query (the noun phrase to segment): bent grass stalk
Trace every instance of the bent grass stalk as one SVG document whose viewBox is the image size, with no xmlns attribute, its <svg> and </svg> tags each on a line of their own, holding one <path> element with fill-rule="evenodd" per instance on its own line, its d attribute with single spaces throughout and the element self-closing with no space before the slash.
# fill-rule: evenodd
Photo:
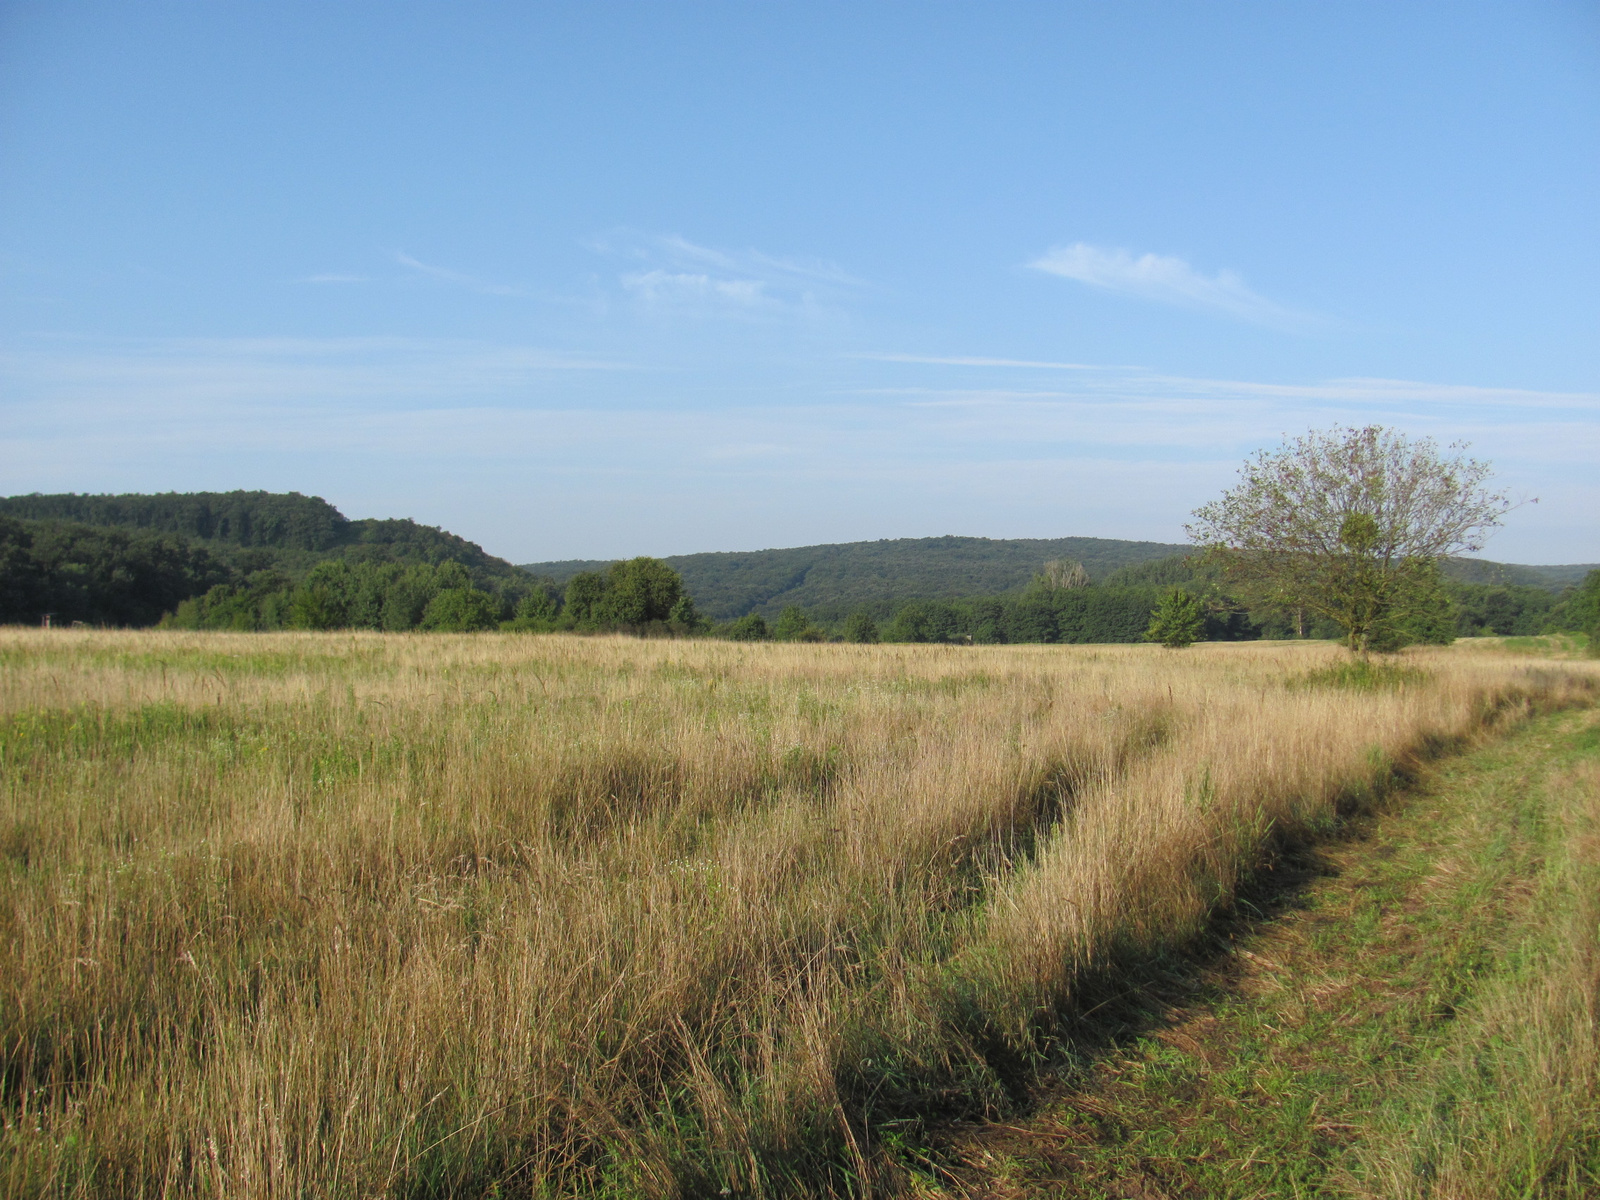
<svg viewBox="0 0 1600 1200">
<path fill-rule="evenodd" d="M 611 1193 L 867 1194 L 883 1169 L 874 1123 L 897 1112 L 999 1110 L 1012 1074 L 1070 1029 L 1082 973 L 1183 941 L 1276 839 L 1309 833 L 1417 757 L 1529 710 L 1592 698 L 1600 671 L 1430 651 L 1406 656 L 1418 673 L 1379 691 L 1288 685 L 1337 661 L 1323 646 L 965 648 L 747 645 L 550 636 L 271 635 L 6 631 L 0 634 L 0 1054 L 0 1177 L 7 1194 L 193 1196 Z"/>
</svg>

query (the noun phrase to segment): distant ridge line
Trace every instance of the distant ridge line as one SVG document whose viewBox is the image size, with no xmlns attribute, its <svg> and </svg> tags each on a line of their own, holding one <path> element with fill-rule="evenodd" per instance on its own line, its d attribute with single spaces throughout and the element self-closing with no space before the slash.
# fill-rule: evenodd
<svg viewBox="0 0 1600 1200">
<path fill-rule="evenodd" d="M 886 539 L 745 551 L 717 551 L 663 557 L 681 576 L 705 613 L 722 621 L 756 611 L 771 618 L 791 603 L 806 608 L 820 619 L 837 619 L 858 607 L 885 614 L 906 601 L 1010 592 L 1024 587 L 1048 560 L 1067 557 L 1084 563 L 1092 581 L 1100 582 L 1120 569 L 1196 551 L 1193 545 L 1088 537 L 1001 539 L 947 535 L 941 537 Z M 1446 575 L 1464 582 L 1542 587 L 1553 591 L 1578 582 L 1598 564 L 1518 565 L 1479 559 L 1451 559 L 1445 566 Z M 522 569 L 561 583 L 582 571 L 604 571 L 614 560 L 567 559 L 522 564 Z"/>
<path fill-rule="evenodd" d="M 1045 539 L 1004 539 L 947 535 L 938 537 L 886 539 L 745 551 L 721 551 L 664 557 L 679 572 L 704 613 L 720 620 L 755 612 L 771 617 L 790 604 L 799 605 L 826 619 L 862 607 L 883 613 L 908 600 L 1002 593 L 1025 586 L 1048 560 L 1067 557 L 1083 563 L 1092 580 L 1100 580 L 1119 568 L 1188 552 L 1192 548 L 1181 544 L 1084 537 Z M 561 582 L 582 571 L 604 570 L 613 560 L 570 560 L 526 564 L 523 569 Z"/>
</svg>

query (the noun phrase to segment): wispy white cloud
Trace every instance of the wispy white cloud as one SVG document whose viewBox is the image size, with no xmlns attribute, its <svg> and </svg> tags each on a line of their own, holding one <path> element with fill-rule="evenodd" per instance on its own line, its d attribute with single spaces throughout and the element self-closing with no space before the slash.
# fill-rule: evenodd
<svg viewBox="0 0 1600 1200">
<path fill-rule="evenodd" d="M 655 313 L 675 312 L 698 316 L 775 317 L 818 314 L 836 309 L 846 293 L 866 286 L 833 262 L 779 256 L 752 249 L 736 251 L 703 246 L 679 235 L 655 235 L 620 229 L 591 239 L 588 246 L 598 253 L 633 264 L 618 274 L 617 283 L 635 303 Z"/>
<path fill-rule="evenodd" d="M 513 296 L 523 296 L 527 294 L 523 289 L 482 279 L 468 274 L 424 263 L 405 253 L 397 251 L 393 254 L 394 261 L 415 272 L 437 281 L 488 295 Z"/>
<path fill-rule="evenodd" d="M 1181 258 L 1150 253 L 1136 256 L 1122 249 L 1108 249 L 1081 242 L 1054 248 L 1028 265 L 1034 269 L 1110 291 L 1152 301 L 1221 314 L 1249 322 L 1283 328 L 1305 328 L 1318 322 L 1314 317 L 1285 308 L 1252 290 L 1237 273 L 1224 269 L 1209 278 Z"/>
<path fill-rule="evenodd" d="M 665 235 L 653 240 L 662 252 L 681 261 L 705 263 L 732 272 L 769 276 L 786 276 L 851 287 L 865 286 L 865 282 L 850 274 L 838 265 L 827 260 L 774 256 L 752 249 L 739 252 L 729 252 L 698 245 L 678 235 Z"/>
<path fill-rule="evenodd" d="M 1406 405 L 1500 407 L 1512 412 L 1534 413 L 1542 409 L 1585 409 L 1600 417 L 1600 392 L 1561 392 L 1360 377 L 1340 378 L 1309 384 L 1292 384 L 1156 375 L 1145 377 L 1151 387 L 1173 387 L 1218 395 L 1261 396 L 1376 407 Z"/>
<path fill-rule="evenodd" d="M 778 303 L 766 294 L 766 285 L 762 280 L 718 278 L 704 273 L 676 272 L 658 269 L 649 271 L 625 273 L 619 278 L 623 288 L 650 306 L 723 303 L 751 309 L 771 306 Z"/>
<path fill-rule="evenodd" d="M 1018 368 L 1079 371 L 1114 370 L 1137 370 L 1132 367 L 1114 367 L 1106 365 L 964 356 L 937 356 L 890 353 L 865 352 L 852 355 L 856 359 L 896 363 L 982 367 Z"/>
</svg>

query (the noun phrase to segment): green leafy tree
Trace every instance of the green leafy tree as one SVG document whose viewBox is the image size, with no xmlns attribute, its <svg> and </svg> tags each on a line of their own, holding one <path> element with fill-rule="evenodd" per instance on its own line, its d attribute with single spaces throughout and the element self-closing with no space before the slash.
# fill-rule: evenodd
<svg viewBox="0 0 1600 1200">
<path fill-rule="evenodd" d="M 798 641 L 803 640 L 812 627 L 809 617 L 802 607 L 795 605 L 785 606 L 781 612 L 773 632 L 774 639 L 782 641 Z"/>
<path fill-rule="evenodd" d="M 1392 647 L 1410 625 L 1443 603 L 1436 568 L 1443 557 L 1476 550 L 1510 505 L 1503 492 L 1488 491 L 1489 465 L 1469 458 L 1441 454 L 1432 439 L 1412 439 L 1381 426 L 1315 431 L 1257 455 L 1241 469 L 1239 483 L 1217 500 L 1196 511 L 1187 533 L 1202 545 L 1234 591 L 1260 605 L 1285 611 L 1298 610 L 1330 619 L 1345 631 L 1345 641 L 1353 652 Z"/>
<path fill-rule="evenodd" d="M 1151 621 L 1145 635 L 1146 640 L 1159 643 L 1170 649 L 1186 648 L 1201 638 L 1205 627 L 1205 614 L 1199 599 L 1186 589 L 1176 588 L 1166 594 L 1153 612 Z"/>
<path fill-rule="evenodd" d="M 952 603 L 938 601 L 917 601 L 903 606 L 895 615 L 883 635 L 883 640 L 891 642 L 930 643 L 943 642 L 961 639 L 964 634 L 962 614 Z"/>
<path fill-rule="evenodd" d="M 344 627 L 345 621 L 343 609 L 335 590 L 324 584 L 307 584 L 299 587 L 289 597 L 287 622 L 290 628 L 302 630 L 326 630 Z"/>
<path fill-rule="evenodd" d="M 1600 624 L 1600 569 L 1588 573 L 1578 587 L 1567 589 L 1549 614 L 1546 623 L 1547 630 L 1580 632 L 1587 631 Z"/>
<path fill-rule="evenodd" d="M 683 593 L 682 578 L 670 566 L 656 558 L 643 556 L 612 564 L 607 574 L 605 599 L 595 610 L 601 621 L 634 627 L 667 621 Z"/>
<path fill-rule="evenodd" d="M 668 618 L 668 623 L 678 632 L 691 634 L 702 632 L 706 626 L 705 619 L 700 615 L 692 597 L 685 592 L 673 606 Z"/>
<path fill-rule="evenodd" d="M 1590 572 L 1579 586 L 1566 594 L 1550 615 L 1547 628 L 1585 633 L 1587 637 L 1587 655 L 1600 658 L 1600 570 Z"/>
<path fill-rule="evenodd" d="M 442 632 L 473 632 L 497 628 L 501 609 L 497 599 L 489 593 L 469 587 L 443 589 L 430 600 L 419 624 L 419 629 Z"/>
<path fill-rule="evenodd" d="M 543 588 L 537 588 L 517 601 L 510 626 L 514 629 L 524 631 L 548 631 L 554 628 L 559 612 L 556 602 Z"/>
<path fill-rule="evenodd" d="M 383 596 L 379 618 L 382 629 L 400 631 L 417 628 L 433 598 L 441 591 L 471 587 L 468 571 L 459 563 L 446 561 L 437 564 L 421 563 L 390 567 L 391 575 Z"/>
<path fill-rule="evenodd" d="M 731 640 L 740 641 L 761 641 L 770 639 L 770 632 L 767 623 L 758 613 L 750 613 L 733 621 L 727 628 L 726 633 Z"/>
<path fill-rule="evenodd" d="M 881 639 L 877 623 L 869 610 L 857 609 L 848 616 L 844 628 L 844 637 L 847 642 L 867 644 L 876 643 Z"/>
<path fill-rule="evenodd" d="M 607 577 L 596 572 L 580 572 L 569 580 L 564 591 L 563 616 L 577 626 L 592 626 L 602 617 L 608 586 Z"/>
<path fill-rule="evenodd" d="M 1408 576 L 1406 582 L 1409 590 L 1400 603 L 1395 604 L 1375 622 L 1368 639 L 1370 649 L 1391 654 L 1408 645 L 1450 645 L 1457 636 L 1458 615 L 1437 562 L 1417 566 Z"/>
</svg>

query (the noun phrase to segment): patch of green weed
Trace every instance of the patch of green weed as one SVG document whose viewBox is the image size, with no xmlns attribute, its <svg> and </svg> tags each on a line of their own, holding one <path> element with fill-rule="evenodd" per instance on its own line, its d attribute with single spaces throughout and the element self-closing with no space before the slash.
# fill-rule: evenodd
<svg viewBox="0 0 1600 1200">
<path fill-rule="evenodd" d="M 1395 690 L 1403 687 L 1420 685 L 1427 680 L 1427 673 L 1417 668 L 1398 662 L 1365 658 L 1356 658 L 1324 668 L 1317 669 L 1289 680 L 1286 685 L 1292 690 L 1307 689 L 1344 689 L 1362 691 Z"/>
</svg>

